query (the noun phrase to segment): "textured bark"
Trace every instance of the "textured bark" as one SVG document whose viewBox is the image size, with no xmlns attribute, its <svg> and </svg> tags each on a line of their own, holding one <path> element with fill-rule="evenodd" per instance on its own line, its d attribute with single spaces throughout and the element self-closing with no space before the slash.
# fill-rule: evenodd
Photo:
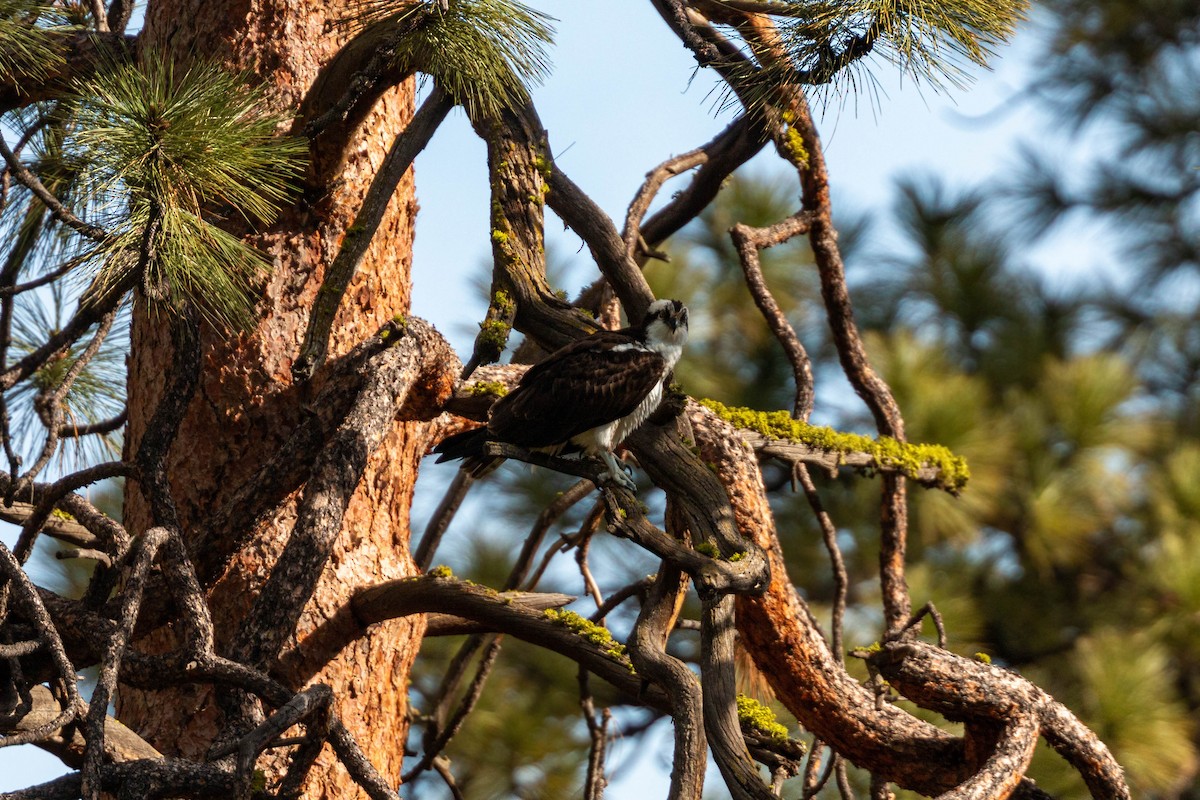
<svg viewBox="0 0 1200 800">
<path fill-rule="evenodd" d="M 273 266 L 262 287 L 257 327 L 235 336 L 206 330 L 201 382 L 169 456 L 172 487 L 186 534 L 202 527 L 282 444 L 322 385 L 320 373 L 311 386 L 294 386 L 289 375 L 321 282 L 391 141 L 411 118 L 413 94 L 411 81 L 383 95 L 347 144 L 345 162 L 327 186 L 314 187 L 268 231 L 250 240 L 268 255 Z M 333 690 L 336 710 L 372 761 L 393 785 L 398 781 L 406 732 L 406 680 L 424 625 L 418 620 L 388 621 L 345 647 L 329 663 L 309 663 L 304 639 L 352 622 L 337 614 L 357 585 L 410 575 L 408 515 L 418 462 L 426 447 L 426 424 L 407 421 L 395 426 L 375 453 L 349 503 L 332 555 L 274 674 L 296 689 L 320 680 Z M 281 107 L 295 113 L 345 32 L 326 23 L 345 10 L 343 3 L 290 0 L 162 0 L 149 4 L 144 43 L 179 58 L 189 54 L 216 58 L 261 79 Z M 333 360 L 409 306 L 412 229 L 415 207 L 411 173 L 403 179 L 341 307 L 329 345 Z M 221 718 L 212 691 L 206 687 L 148 692 L 124 688 L 117 703 L 120 718 L 166 754 L 196 757 L 207 751 Z M 209 587 L 219 653 L 225 651 L 277 557 L 295 520 L 295 491 L 237 554 L 223 576 L 200 575 Z M 163 365 L 172 363 L 164 320 L 137 316 L 130 360 L 128 453 L 134 451 L 163 390 Z M 359 793 L 326 751 L 311 774 L 303 796 L 351 798 Z M 126 522 L 132 533 L 150 526 L 149 512 L 132 482 L 127 493 Z M 163 650 L 173 645 L 172 633 L 164 628 L 137 643 L 142 650 Z M 217 530 L 206 548 L 230 547 Z M 265 757 L 258 765 L 273 779 L 275 762 Z"/>
</svg>

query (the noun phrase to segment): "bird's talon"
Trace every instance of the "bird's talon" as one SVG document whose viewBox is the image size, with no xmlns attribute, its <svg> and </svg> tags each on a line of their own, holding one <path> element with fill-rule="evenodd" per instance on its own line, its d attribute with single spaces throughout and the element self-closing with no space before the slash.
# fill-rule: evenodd
<svg viewBox="0 0 1200 800">
<path fill-rule="evenodd" d="M 636 483 L 630 475 L 625 474 L 625 472 L 610 472 L 604 477 L 609 481 L 627 489 L 632 492 L 636 492 L 637 487 Z"/>
</svg>

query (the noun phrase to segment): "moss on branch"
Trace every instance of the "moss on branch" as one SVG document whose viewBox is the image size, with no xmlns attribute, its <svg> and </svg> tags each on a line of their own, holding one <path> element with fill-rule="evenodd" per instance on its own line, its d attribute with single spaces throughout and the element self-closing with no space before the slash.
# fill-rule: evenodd
<svg viewBox="0 0 1200 800">
<path fill-rule="evenodd" d="M 729 407 L 711 399 L 700 399 L 696 401 L 736 428 L 752 431 L 767 438 L 799 443 L 810 448 L 844 456 L 854 453 L 863 453 L 871 458 L 876 468 L 897 471 L 913 479 L 922 480 L 922 470 L 932 469 L 938 472 L 938 483 L 953 493 L 960 491 L 966 484 L 970 476 L 967 462 L 942 445 L 904 443 L 889 437 L 872 438 L 858 434 L 841 432 L 829 427 L 812 425 L 793 418 L 785 411 L 764 412 L 742 407 Z"/>
<path fill-rule="evenodd" d="M 737 710 L 739 721 L 774 741 L 787 741 L 789 737 L 787 727 L 780 723 L 771 709 L 752 698 L 739 694 L 736 698 Z"/>
</svg>

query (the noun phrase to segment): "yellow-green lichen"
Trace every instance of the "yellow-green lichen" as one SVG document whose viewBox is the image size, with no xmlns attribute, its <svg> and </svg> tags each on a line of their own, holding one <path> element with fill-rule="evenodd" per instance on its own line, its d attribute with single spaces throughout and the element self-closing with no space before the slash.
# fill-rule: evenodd
<svg viewBox="0 0 1200 800">
<path fill-rule="evenodd" d="M 809 154 L 805 145 L 801 134 L 793 127 L 789 125 L 784 135 L 786 148 L 798 166 L 805 168 L 809 165 Z"/>
<path fill-rule="evenodd" d="M 985 664 L 992 664 L 992 659 L 990 655 L 984 652 L 978 652 L 974 654 L 975 659 Z"/>
<path fill-rule="evenodd" d="M 53 508 L 50 513 L 51 517 L 67 521 L 74 521 L 75 517 L 68 512 L 59 508 Z"/>
<path fill-rule="evenodd" d="M 921 471 L 928 468 L 936 471 L 936 484 L 955 494 L 965 486 L 970 476 L 966 461 L 942 445 L 903 443 L 889 437 L 872 438 L 858 434 L 840 432 L 828 427 L 816 426 L 794 419 L 785 411 L 764 412 L 740 407 L 728 407 L 714 400 L 700 399 L 699 403 L 736 428 L 754 431 L 768 438 L 798 442 L 811 448 L 837 454 L 863 453 L 871 457 L 877 467 L 898 471 L 911 478 L 919 479 Z"/>
<path fill-rule="evenodd" d="M 731 562 L 736 562 L 740 561 L 745 558 L 747 554 L 746 551 L 740 551 L 734 553 L 729 556 L 728 560 Z"/>
<path fill-rule="evenodd" d="M 853 656 L 861 658 L 866 658 L 871 655 L 882 652 L 882 646 L 881 642 L 877 641 L 869 645 L 861 646 L 855 648 L 850 651 Z"/>
<path fill-rule="evenodd" d="M 438 565 L 428 571 L 427 575 L 436 578 L 446 579 L 453 578 L 453 573 L 450 567 L 443 565 Z"/>
<path fill-rule="evenodd" d="M 740 694 L 736 696 L 737 711 L 739 720 L 746 725 L 776 741 L 786 741 L 788 737 L 788 728 L 779 722 L 774 713 L 766 706 L 752 698 Z"/>
<path fill-rule="evenodd" d="M 516 303 L 508 292 L 501 290 L 497 290 L 493 296 L 491 305 L 496 310 L 497 315 L 508 318 L 514 315 L 516 310 Z"/>
<path fill-rule="evenodd" d="M 479 381 L 471 385 L 469 392 L 471 396 L 487 396 L 504 397 L 508 392 L 508 388 L 503 382 L 497 381 Z"/>
<path fill-rule="evenodd" d="M 488 345 L 500 351 L 506 346 L 510 330 L 510 326 L 506 322 L 496 319 L 490 319 L 480 323 L 480 334 L 476 337 L 479 343 Z"/>
<path fill-rule="evenodd" d="M 626 655 L 626 648 L 612 636 L 609 630 L 588 620 L 577 613 L 569 610 L 555 609 L 547 609 L 543 613 L 546 617 L 567 627 L 580 636 L 601 649 L 612 658 L 625 661 Z"/>
<path fill-rule="evenodd" d="M 549 158 L 543 153 L 537 153 L 534 158 L 533 163 L 545 182 L 549 182 L 552 175 L 552 166 Z M 543 191 L 549 191 L 547 185 Z"/>
<path fill-rule="evenodd" d="M 491 233 L 492 240 L 500 244 L 503 244 L 507 242 L 509 237 L 507 233 L 498 229 L 494 229 Z"/>
<path fill-rule="evenodd" d="M 716 546 L 711 542 L 707 541 L 703 541 L 695 545 L 694 550 L 711 558 L 715 558 L 718 556 L 719 552 Z"/>
</svg>

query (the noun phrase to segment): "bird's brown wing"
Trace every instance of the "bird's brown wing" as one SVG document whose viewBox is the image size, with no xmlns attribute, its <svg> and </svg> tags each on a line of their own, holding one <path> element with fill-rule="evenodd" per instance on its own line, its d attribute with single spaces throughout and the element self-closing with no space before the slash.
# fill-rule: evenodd
<svg viewBox="0 0 1200 800">
<path fill-rule="evenodd" d="M 657 353 L 631 348 L 617 352 L 612 349 L 614 342 L 599 334 L 566 346 L 529 370 L 515 389 L 495 404 L 487 429 L 493 438 L 528 448 L 553 446 L 564 443 L 575 435 L 628 415 L 663 377 L 664 361 Z M 621 338 L 616 344 L 628 343 L 628 338 Z"/>
</svg>

